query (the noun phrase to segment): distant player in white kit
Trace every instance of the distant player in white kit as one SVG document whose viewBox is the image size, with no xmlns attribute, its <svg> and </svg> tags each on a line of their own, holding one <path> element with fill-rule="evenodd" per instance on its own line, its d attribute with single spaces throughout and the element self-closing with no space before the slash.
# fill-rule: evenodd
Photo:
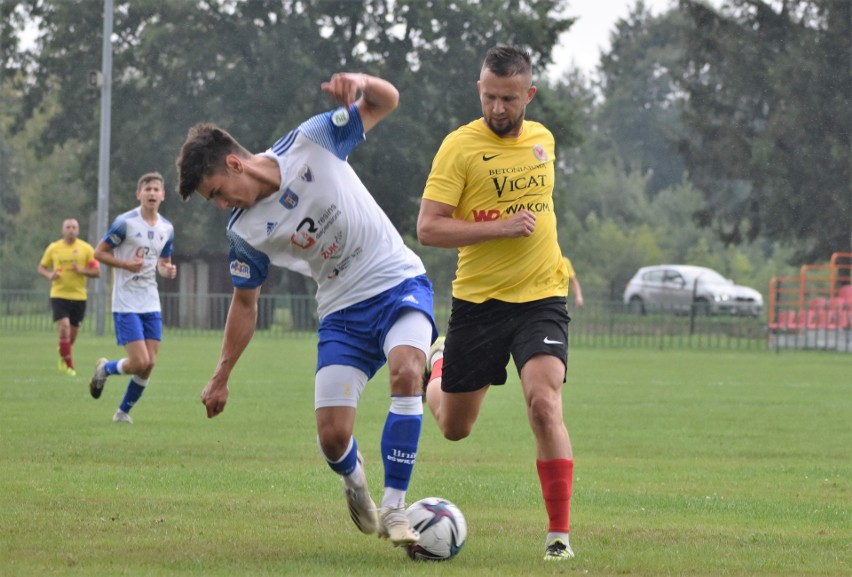
<svg viewBox="0 0 852 577">
<path fill-rule="evenodd" d="M 136 192 L 139 207 L 118 216 L 95 249 L 95 259 L 115 270 L 112 297 L 112 307 L 117 343 L 125 348 L 128 357 L 117 360 L 99 359 L 90 384 L 90 394 L 96 399 L 100 398 L 107 377 L 117 374 L 131 374 L 124 398 L 113 417 L 114 422 L 133 423 L 129 411 L 139 400 L 148 384 L 157 356 L 162 335 L 162 320 L 156 273 L 166 278 L 176 278 L 177 270 L 171 261 L 174 233 L 174 226 L 158 212 L 164 197 L 164 179 L 158 172 L 144 174 L 139 180 Z"/>
<path fill-rule="evenodd" d="M 352 520 L 363 533 L 376 533 L 400 546 L 416 542 L 419 536 L 405 516 L 405 498 L 415 462 L 422 422 L 421 379 L 428 351 L 437 334 L 432 312 L 432 288 L 420 259 L 411 251 L 346 160 L 373 127 L 397 107 L 399 95 L 394 86 L 384 80 L 363 74 L 339 73 L 321 85 L 323 90 L 343 106 L 308 119 L 261 154 L 251 154 L 223 129 L 209 123 L 191 128 L 177 161 L 180 195 L 186 200 L 195 192 L 221 209 L 233 209 L 226 231 L 230 241 L 230 270 L 234 289 L 218 364 L 201 396 L 209 418 L 222 413 L 228 398 L 228 379 L 234 366 L 254 334 L 259 294 L 270 264 L 310 276 L 316 283 L 320 323 L 315 385 L 315 411 L 319 447 L 331 469 L 341 476 Z M 391 402 L 381 439 L 385 486 L 379 516 L 369 493 L 361 457 L 353 432 L 358 401 L 366 383 L 387 362 L 389 366 Z"/>
</svg>

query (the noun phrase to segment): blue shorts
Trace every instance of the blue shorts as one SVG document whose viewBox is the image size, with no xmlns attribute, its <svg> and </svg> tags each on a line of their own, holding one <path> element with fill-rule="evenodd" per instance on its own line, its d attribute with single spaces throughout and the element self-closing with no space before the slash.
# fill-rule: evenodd
<svg viewBox="0 0 852 577">
<path fill-rule="evenodd" d="M 422 311 L 429 319 L 433 329 L 432 342 L 438 336 L 433 314 L 433 292 L 431 283 L 424 274 L 406 280 L 394 287 L 376 296 L 328 315 L 321 320 L 318 332 L 319 336 L 317 370 L 330 365 L 343 365 L 356 367 L 370 378 L 387 362 L 383 349 L 383 344 L 387 333 L 402 313 L 412 310 Z"/>
<path fill-rule="evenodd" d="M 152 340 L 161 341 L 162 333 L 162 318 L 160 312 L 149 312 L 147 313 L 113 313 L 117 344 L 123 346 L 131 342 L 143 340 Z"/>
</svg>

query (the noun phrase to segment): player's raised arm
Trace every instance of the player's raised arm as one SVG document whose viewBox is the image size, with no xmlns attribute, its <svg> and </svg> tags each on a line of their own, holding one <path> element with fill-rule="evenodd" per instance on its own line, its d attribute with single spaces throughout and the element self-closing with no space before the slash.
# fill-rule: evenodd
<svg viewBox="0 0 852 577">
<path fill-rule="evenodd" d="M 365 133 L 370 131 L 379 122 L 397 108 L 399 100 L 399 94 L 396 88 L 389 82 L 378 77 L 357 73 L 335 73 L 328 82 L 322 83 L 321 89 L 347 108 L 354 102 L 359 108 Z M 355 100 L 359 92 L 361 97 Z"/>
</svg>

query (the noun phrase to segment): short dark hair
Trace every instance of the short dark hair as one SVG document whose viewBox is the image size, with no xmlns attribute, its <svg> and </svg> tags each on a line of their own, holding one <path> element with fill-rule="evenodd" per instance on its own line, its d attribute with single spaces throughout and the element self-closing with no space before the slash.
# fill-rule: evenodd
<svg viewBox="0 0 852 577">
<path fill-rule="evenodd" d="M 529 52 L 523 48 L 515 45 L 498 45 L 489 49 L 486 55 L 482 66 L 482 70 L 487 69 L 499 77 L 508 77 L 521 74 L 526 75 L 531 75 L 532 68 L 531 59 Z"/>
<path fill-rule="evenodd" d="M 225 170 L 224 158 L 231 154 L 235 154 L 242 158 L 248 158 L 251 154 L 226 131 L 213 124 L 207 123 L 199 123 L 189 129 L 187 136 L 176 162 L 178 180 L 177 191 L 186 202 L 197 189 L 202 180 L 214 174 Z"/>
<path fill-rule="evenodd" d="M 150 172 L 145 174 L 144 174 L 138 179 L 137 184 L 137 191 L 141 190 L 144 185 L 151 181 L 158 180 L 164 185 L 164 179 L 162 175 L 158 172 Z"/>
</svg>

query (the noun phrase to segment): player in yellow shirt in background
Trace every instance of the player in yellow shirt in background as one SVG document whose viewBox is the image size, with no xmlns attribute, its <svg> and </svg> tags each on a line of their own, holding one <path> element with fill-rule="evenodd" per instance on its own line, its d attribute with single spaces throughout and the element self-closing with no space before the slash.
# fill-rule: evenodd
<svg viewBox="0 0 852 577">
<path fill-rule="evenodd" d="M 50 300 L 59 340 L 59 353 L 58 370 L 72 376 L 76 375 L 72 354 L 72 348 L 85 315 L 87 303 L 87 279 L 100 277 L 99 263 L 94 257 L 94 248 L 88 243 L 79 239 L 79 222 L 74 219 L 66 219 L 62 226 L 63 238 L 52 243 L 47 247 L 38 266 L 39 274 L 51 281 Z"/>
<path fill-rule="evenodd" d="M 542 124 L 524 119 L 525 109 L 535 95 L 529 54 L 516 46 L 496 46 L 487 52 L 477 84 L 483 116 L 448 134 L 437 153 L 423 193 L 417 230 L 422 245 L 458 249 L 458 264 L 453 287 L 452 310 L 444 346 L 437 340 L 430 355 L 431 374 L 425 393 L 427 403 L 446 439 L 461 440 L 470 434 L 490 385 L 505 384 L 510 356 L 514 358 L 526 403 L 528 419 L 536 441 L 536 465 L 549 522 L 544 559 L 551 562 L 574 558 L 569 542 L 569 517 L 573 475 L 573 454 L 562 411 L 562 389 L 566 374 L 568 348 L 567 271 L 557 239 L 557 226 L 553 200 L 555 145 L 553 134 Z"/>
</svg>

